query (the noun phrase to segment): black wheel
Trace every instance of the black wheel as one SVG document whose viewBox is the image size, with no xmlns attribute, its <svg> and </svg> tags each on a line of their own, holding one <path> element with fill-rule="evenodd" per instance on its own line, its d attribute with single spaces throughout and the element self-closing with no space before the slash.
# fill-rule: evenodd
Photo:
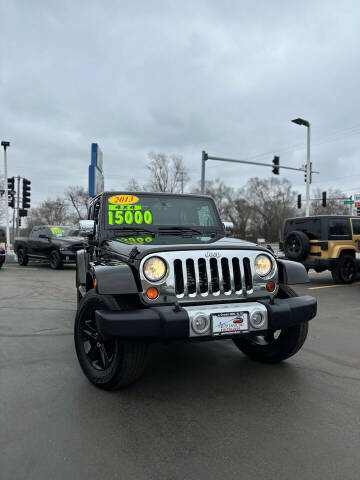
<svg viewBox="0 0 360 480">
<path fill-rule="evenodd" d="M 308 237 L 303 231 L 296 231 L 289 232 L 286 237 L 284 243 L 284 251 L 286 255 L 289 259 L 298 261 L 304 259 L 308 255 L 310 248 L 310 242 Z"/>
<path fill-rule="evenodd" d="M 340 257 L 340 258 L 334 270 L 332 270 L 332 277 L 335 283 L 349 284 L 355 281 L 357 272 L 356 261 L 351 255 L 344 255 Z"/>
<path fill-rule="evenodd" d="M 4 262 L 0 262 L 0 270 L 2 267 Z"/>
<path fill-rule="evenodd" d="M 63 262 L 60 254 L 57 250 L 53 250 L 50 254 L 49 258 L 50 266 L 53 269 L 62 269 L 63 267 Z"/>
<path fill-rule="evenodd" d="M 266 335 L 261 335 L 245 340 L 240 338 L 234 340 L 235 345 L 246 355 L 253 360 L 265 363 L 278 363 L 296 354 L 304 344 L 308 333 L 308 321 L 298 325 L 282 330 L 266 332 Z M 281 298 L 287 298 L 297 296 L 296 292 L 289 287 L 281 287 L 278 296 Z"/>
<path fill-rule="evenodd" d="M 28 263 L 29 259 L 24 249 L 20 248 L 17 253 L 18 260 L 18 264 L 21 266 L 26 266 Z"/>
<path fill-rule="evenodd" d="M 119 308 L 114 299 L 110 296 L 105 297 L 97 294 L 94 290 L 90 290 L 81 300 L 75 321 L 74 336 L 77 356 L 81 367 L 85 375 L 91 383 L 100 388 L 107 390 L 116 390 L 126 386 L 132 383 L 140 377 L 145 367 L 146 362 L 147 344 L 143 342 L 133 342 L 118 340 L 114 340 L 104 341 L 100 339 L 95 319 L 95 311 L 102 308 L 107 309 L 114 309 Z"/>
</svg>

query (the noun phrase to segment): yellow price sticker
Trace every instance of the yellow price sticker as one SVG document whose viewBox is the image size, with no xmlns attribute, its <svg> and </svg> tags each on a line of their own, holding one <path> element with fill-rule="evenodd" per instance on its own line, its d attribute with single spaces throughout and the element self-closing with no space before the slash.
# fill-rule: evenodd
<svg viewBox="0 0 360 480">
<path fill-rule="evenodd" d="M 121 205 L 128 205 L 137 203 L 139 200 L 138 196 L 132 195 L 116 195 L 109 198 L 108 201 L 110 204 Z"/>
</svg>

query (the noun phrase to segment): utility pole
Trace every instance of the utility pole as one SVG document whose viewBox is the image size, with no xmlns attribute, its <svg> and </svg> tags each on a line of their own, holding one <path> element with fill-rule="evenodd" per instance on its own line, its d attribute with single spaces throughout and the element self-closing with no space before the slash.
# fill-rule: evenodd
<svg viewBox="0 0 360 480">
<path fill-rule="evenodd" d="M 21 177 L 19 175 L 17 178 L 17 198 L 16 223 L 16 237 L 20 236 L 19 235 L 19 219 L 20 201 L 20 181 Z"/>
<path fill-rule="evenodd" d="M 3 141 L 2 140 L 1 145 L 4 149 L 4 168 L 5 196 L 5 208 L 6 230 L 6 252 L 9 253 L 10 251 L 10 236 L 9 221 L 8 188 L 8 183 L 7 162 L 7 147 L 9 147 L 11 143 L 7 141 Z"/>
<path fill-rule="evenodd" d="M 312 178 L 311 180 L 312 171 L 311 173 L 310 152 L 310 145 L 311 127 L 309 122 L 308 121 L 307 130 L 307 163 L 306 167 L 307 171 L 306 194 L 306 216 L 310 216 L 310 185 Z"/>
<path fill-rule="evenodd" d="M 312 172 L 312 166 L 310 160 L 310 149 L 311 129 L 310 122 L 301 118 L 298 118 L 291 121 L 297 125 L 306 126 L 307 128 L 307 153 L 306 174 L 306 216 L 309 216 L 310 212 L 310 188 Z"/>
</svg>

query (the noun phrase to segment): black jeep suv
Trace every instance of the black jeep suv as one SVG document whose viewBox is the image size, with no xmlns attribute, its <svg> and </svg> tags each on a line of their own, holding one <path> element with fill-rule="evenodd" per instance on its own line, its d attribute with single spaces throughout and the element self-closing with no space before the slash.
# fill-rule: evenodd
<svg viewBox="0 0 360 480">
<path fill-rule="evenodd" d="M 77 271 L 76 280 L 78 303 L 74 334 L 77 355 L 84 373 L 91 382 L 104 389 L 113 390 L 127 385 L 140 376 L 144 368 L 147 348 L 150 342 L 175 340 L 198 341 L 221 339 L 232 339 L 237 347 L 252 359 L 269 363 L 278 362 L 292 356 L 302 347 L 308 333 L 308 323 L 316 314 L 316 300 L 308 296 L 298 297 L 289 285 L 308 281 L 306 270 L 301 264 L 275 258 L 273 252 L 251 243 L 226 237 L 224 228 L 213 200 L 208 196 L 126 192 L 105 192 L 95 197 L 91 203 L 88 220 L 80 222 L 80 229 L 88 239 L 88 246 L 77 253 Z"/>
</svg>

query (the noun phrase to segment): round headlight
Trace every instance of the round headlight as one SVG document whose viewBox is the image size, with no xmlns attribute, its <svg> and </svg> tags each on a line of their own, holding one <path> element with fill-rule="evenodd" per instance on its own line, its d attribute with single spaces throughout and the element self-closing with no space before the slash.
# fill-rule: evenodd
<svg viewBox="0 0 360 480">
<path fill-rule="evenodd" d="M 271 270 L 272 272 L 273 265 L 272 261 L 270 259 L 267 255 L 261 254 L 256 257 L 254 264 L 255 272 L 259 275 L 263 277 L 265 277 L 270 274 Z"/>
<path fill-rule="evenodd" d="M 151 257 L 144 262 L 143 271 L 145 278 L 151 282 L 155 282 L 159 281 L 166 275 L 167 271 L 167 267 L 165 262 L 162 258 L 158 257 Z"/>
</svg>

